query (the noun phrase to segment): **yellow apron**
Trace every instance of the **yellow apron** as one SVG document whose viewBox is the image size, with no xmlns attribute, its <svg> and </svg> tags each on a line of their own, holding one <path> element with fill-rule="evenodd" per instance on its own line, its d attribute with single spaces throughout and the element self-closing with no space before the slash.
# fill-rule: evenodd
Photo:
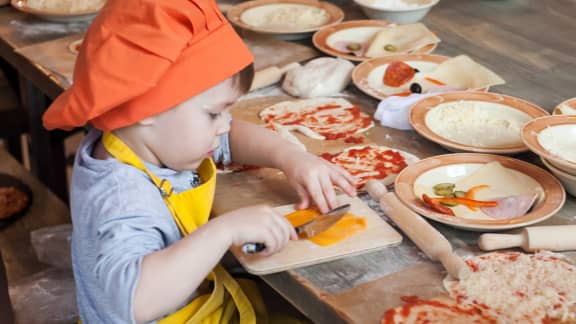
<svg viewBox="0 0 576 324">
<path fill-rule="evenodd" d="M 200 186 L 181 193 L 174 193 L 169 181 L 161 180 L 148 170 L 138 156 L 124 143 L 117 137 L 109 132 L 105 132 L 102 139 L 103 145 L 110 154 L 118 160 L 134 167 L 146 173 L 157 187 L 177 224 L 182 235 L 185 236 L 207 222 L 209 218 L 215 190 L 216 174 L 216 169 L 212 159 L 205 159 L 197 170 L 202 181 Z M 172 314 L 162 319 L 157 323 L 166 324 L 197 323 L 207 324 L 228 323 L 237 319 L 240 324 L 256 323 L 256 316 L 255 311 L 250 301 L 238 283 L 218 264 L 209 275 L 207 279 L 213 283 L 212 293 L 197 297 L 188 304 Z M 254 304 L 260 309 L 258 303 Z"/>
</svg>

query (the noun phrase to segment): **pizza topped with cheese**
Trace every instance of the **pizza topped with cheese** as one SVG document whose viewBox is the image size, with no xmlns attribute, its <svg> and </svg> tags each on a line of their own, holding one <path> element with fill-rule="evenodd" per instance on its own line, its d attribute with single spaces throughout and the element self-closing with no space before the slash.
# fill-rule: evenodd
<svg viewBox="0 0 576 324">
<path fill-rule="evenodd" d="M 361 188 L 368 180 L 373 179 L 381 180 L 387 184 L 394 180 L 395 176 L 408 165 L 419 160 L 416 156 L 408 153 L 383 146 L 369 145 L 358 146 L 350 147 L 340 152 L 332 154 L 328 153 L 321 154 L 321 157 L 329 161 L 342 167 L 358 179 L 357 187 Z"/>
<path fill-rule="evenodd" d="M 343 138 L 347 138 L 366 131 L 375 125 L 370 116 L 348 101 L 341 98 L 315 98 L 295 101 L 285 101 L 270 106 L 264 109 L 259 113 L 259 117 L 266 123 L 278 124 L 290 129 L 298 131 L 311 138 L 321 140 L 333 140 Z"/>
<path fill-rule="evenodd" d="M 532 254 L 527 254 L 516 252 L 497 252 L 479 256 L 465 261 L 472 271 L 469 278 L 459 281 L 449 277 L 444 280 L 444 285 L 450 296 L 460 304 L 475 306 L 485 314 L 498 319 L 498 323 L 576 323 L 576 267 L 560 258 L 555 254 L 547 252 Z"/>
</svg>

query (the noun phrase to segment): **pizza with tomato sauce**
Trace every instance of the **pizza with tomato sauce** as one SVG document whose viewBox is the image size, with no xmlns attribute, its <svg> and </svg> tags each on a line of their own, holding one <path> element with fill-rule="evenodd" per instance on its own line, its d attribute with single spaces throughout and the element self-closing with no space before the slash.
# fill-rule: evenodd
<svg viewBox="0 0 576 324">
<path fill-rule="evenodd" d="M 533 254 L 527 254 L 516 252 L 495 252 L 465 260 L 472 271 L 469 278 L 458 281 L 448 276 L 444 281 L 444 286 L 452 298 L 462 305 L 474 306 L 490 317 L 498 319 L 498 323 L 576 323 L 576 266 L 562 259 L 559 254 L 544 252 Z"/>
<path fill-rule="evenodd" d="M 340 98 L 315 98 L 306 100 L 287 101 L 281 102 L 270 106 L 262 110 L 259 114 L 260 119 L 267 123 L 278 124 L 290 129 L 298 131 L 311 138 L 321 140 L 331 140 L 347 138 L 366 131 L 374 126 L 372 118 L 347 100 Z"/>
<path fill-rule="evenodd" d="M 382 180 L 385 184 L 389 184 L 395 179 L 396 175 L 408 165 L 418 161 L 419 158 L 409 153 L 383 146 L 369 145 L 358 146 L 350 147 L 338 153 L 327 153 L 321 154 L 321 157 L 329 161 L 342 167 L 358 179 L 357 187 L 360 188 L 370 179 Z"/>
</svg>

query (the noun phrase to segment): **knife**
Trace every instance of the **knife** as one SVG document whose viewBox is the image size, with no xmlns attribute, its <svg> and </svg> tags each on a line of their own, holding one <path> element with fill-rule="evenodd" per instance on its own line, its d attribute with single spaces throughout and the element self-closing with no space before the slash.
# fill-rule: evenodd
<svg viewBox="0 0 576 324">
<path fill-rule="evenodd" d="M 317 235 L 328 229 L 340 220 L 350 209 L 350 204 L 345 204 L 331 210 L 331 211 L 316 217 L 310 221 L 298 226 L 294 228 L 300 240 L 301 239 L 307 239 Z M 267 247 L 262 243 L 247 243 L 242 246 L 242 252 L 245 254 L 253 254 L 262 251 Z"/>
</svg>

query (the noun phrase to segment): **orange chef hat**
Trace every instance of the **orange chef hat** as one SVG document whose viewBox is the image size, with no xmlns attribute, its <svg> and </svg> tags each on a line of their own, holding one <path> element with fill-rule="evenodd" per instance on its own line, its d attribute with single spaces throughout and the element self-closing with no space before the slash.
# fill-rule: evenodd
<svg viewBox="0 0 576 324">
<path fill-rule="evenodd" d="M 124 0 L 120 1 L 112 0 L 106 5 L 87 31 L 75 68 L 73 85 L 56 99 L 43 116 L 44 126 L 48 129 L 69 129 L 82 126 L 89 122 L 98 129 L 111 130 L 132 124 L 138 121 L 166 110 L 202 92 L 237 73 L 253 61 L 251 53 L 221 13 L 214 0 Z"/>
</svg>

